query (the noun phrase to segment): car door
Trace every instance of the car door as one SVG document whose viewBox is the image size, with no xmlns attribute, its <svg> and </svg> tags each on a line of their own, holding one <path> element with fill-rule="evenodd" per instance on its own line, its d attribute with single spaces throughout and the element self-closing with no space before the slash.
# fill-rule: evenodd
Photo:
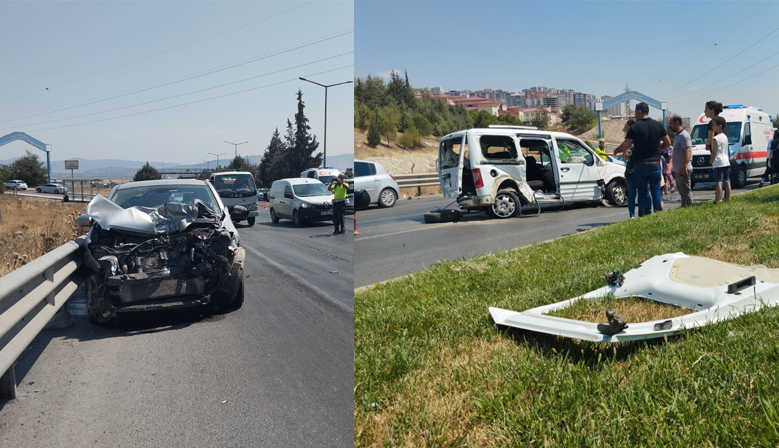
<svg viewBox="0 0 779 448">
<path fill-rule="evenodd" d="M 378 201 L 379 189 L 381 180 L 377 175 L 376 169 L 373 163 L 360 161 L 354 161 L 355 185 L 355 191 L 365 190 L 369 192 L 370 198 L 370 202 L 374 203 Z"/>
<path fill-rule="evenodd" d="M 276 210 L 277 215 L 287 218 L 292 218 L 292 213 L 294 198 L 291 185 L 285 182 L 283 190 L 280 195 L 277 199 L 279 205 L 277 211 Z"/>
<path fill-rule="evenodd" d="M 465 135 L 442 141 L 439 147 L 439 157 L 437 162 L 439 175 L 439 179 L 444 198 L 458 198 L 461 191 L 462 185 L 462 178 L 461 174 L 464 166 L 464 156 L 467 151 L 467 142 L 464 141 Z M 461 150 L 465 147 L 465 151 Z"/>
<path fill-rule="evenodd" d="M 563 138 L 555 137 L 555 149 L 560 160 L 559 169 L 559 177 L 560 193 L 566 201 L 590 201 L 600 199 L 602 195 L 598 182 L 600 175 L 595 159 L 597 156 L 581 142 L 572 138 Z"/>
</svg>

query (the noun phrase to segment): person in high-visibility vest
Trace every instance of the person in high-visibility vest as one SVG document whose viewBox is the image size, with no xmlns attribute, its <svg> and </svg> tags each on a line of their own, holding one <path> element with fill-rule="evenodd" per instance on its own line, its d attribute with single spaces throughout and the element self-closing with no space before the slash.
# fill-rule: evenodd
<svg viewBox="0 0 779 448">
<path fill-rule="evenodd" d="M 604 161 L 607 161 L 607 150 L 605 146 L 605 140 L 601 138 L 600 140 L 599 138 L 599 146 L 595 148 L 595 151 L 597 155 L 601 157 Z"/>
<path fill-rule="evenodd" d="M 267 187 L 263 187 L 262 192 L 263 190 L 263 200 L 266 201 L 268 200 L 268 189 Z"/>
</svg>

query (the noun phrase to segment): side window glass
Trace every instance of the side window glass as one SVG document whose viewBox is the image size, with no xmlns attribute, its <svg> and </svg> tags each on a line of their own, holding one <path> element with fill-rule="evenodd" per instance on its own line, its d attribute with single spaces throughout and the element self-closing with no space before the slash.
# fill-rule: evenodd
<svg viewBox="0 0 779 448">
<path fill-rule="evenodd" d="M 558 151 L 562 163 L 582 163 L 591 167 L 594 163 L 594 155 L 590 150 L 577 141 L 573 140 L 557 139 Z"/>
<path fill-rule="evenodd" d="M 486 135 L 479 138 L 479 142 L 483 157 L 488 160 L 495 161 L 509 161 L 516 160 L 518 155 L 514 140 L 511 136 L 494 136 Z"/>
<path fill-rule="evenodd" d="M 371 163 L 367 163 L 369 169 L 370 175 L 375 175 L 377 174 L 377 170 L 376 169 L 375 164 Z"/>
<path fill-rule="evenodd" d="M 291 187 L 288 184 L 286 187 L 285 185 L 284 197 L 287 198 L 291 199 L 293 198 L 292 191 Z"/>
<path fill-rule="evenodd" d="M 370 170 L 369 164 L 364 162 L 355 162 L 354 169 L 354 173 L 355 177 L 362 177 L 371 175 Z"/>
</svg>

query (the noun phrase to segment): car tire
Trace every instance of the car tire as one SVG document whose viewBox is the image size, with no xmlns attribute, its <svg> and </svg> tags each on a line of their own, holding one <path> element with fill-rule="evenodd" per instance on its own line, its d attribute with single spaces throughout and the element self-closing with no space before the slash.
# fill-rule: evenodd
<svg viewBox="0 0 779 448">
<path fill-rule="evenodd" d="M 302 217 L 300 215 L 297 211 L 294 211 L 293 214 L 293 222 L 296 227 L 301 227 L 303 223 Z"/>
<path fill-rule="evenodd" d="M 279 223 L 279 219 L 274 209 L 272 207 L 270 210 L 270 214 L 271 220 L 273 224 L 277 224 Z"/>
<path fill-rule="evenodd" d="M 618 181 L 613 181 L 608 184 L 606 189 L 607 197 L 610 204 L 614 206 L 627 206 L 627 189 L 626 185 L 622 182 Z"/>
<path fill-rule="evenodd" d="M 742 188 L 746 185 L 747 179 L 747 173 L 746 169 L 744 165 L 739 165 L 737 170 L 735 170 L 734 175 L 730 177 L 732 187 L 738 189 Z"/>
<path fill-rule="evenodd" d="M 36 188 L 36 192 L 40 193 L 42 192 L 41 188 Z"/>
<path fill-rule="evenodd" d="M 249 226 L 254 226 L 255 224 L 256 218 L 254 217 L 250 217 L 246 219 Z"/>
<path fill-rule="evenodd" d="M 58 194 L 61 192 L 58 190 L 54 190 L 54 194 Z"/>
<path fill-rule="evenodd" d="M 461 213 L 457 210 L 438 210 L 436 211 L 431 211 L 424 214 L 423 217 L 425 223 L 434 223 L 457 222 L 461 219 Z"/>
<path fill-rule="evenodd" d="M 488 216 L 495 219 L 507 219 L 516 216 L 521 207 L 519 200 L 516 194 L 513 190 L 499 190 L 495 198 L 495 203 L 490 206 L 487 210 Z"/>
<path fill-rule="evenodd" d="M 384 188 L 380 193 L 378 203 L 379 207 L 384 208 L 388 208 L 392 207 L 396 204 L 397 200 L 397 193 L 391 188 Z"/>
</svg>

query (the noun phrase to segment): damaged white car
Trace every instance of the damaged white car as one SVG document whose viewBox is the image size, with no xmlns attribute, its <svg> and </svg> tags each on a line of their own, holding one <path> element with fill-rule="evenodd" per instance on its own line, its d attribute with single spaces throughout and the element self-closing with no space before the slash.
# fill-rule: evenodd
<svg viewBox="0 0 779 448">
<path fill-rule="evenodd" d="M 607 285 L 584 295 L 560 302 L 519 312 L 490 307 L 489 311 L 496 324 L 553 335 L 598 342 L 613 342 L 657 338 L 675 334 L 684 330 L 735 318 L 744 313 L 758 310 L 764 306 L 773 306 L 779 303 L 779 269 L 770 269 L 761 265 L 747 267 L 701 257 L 689 256 L 682 253 L 672 253 L 653 257 L 636 268 L 622 275 L 618 270 L 606 275 Z M 645 322 L 630 322 L 610 310 L 605 313 L 609 323 L 588 322 L 555 316 L 548 314 L 570 307 L 580 300 L 599 300 L 612 295 L 615 299 L 638 298 L 687 309 L 690 313 L 681 316 Z"/>
<path fill-rule="evenodd" d="M 225 207 L 211 185 L 204 181 L 176 179 L 134 182 L 117 186 L 109 194 L 107 199 L 99 195 L 92 200 L 79 220 L 83 224 L 87 219 L 91 224 L 85 249 L 85 265 L 93 270 L 87 281 L 89 320 L 104 324 L 119 313 L 190 307 L 211 304 L 220 309 L 241 307 L 244 297 L 244 279 L 243 268 L 245 253 L 239 236 Z"/>
</svg>

